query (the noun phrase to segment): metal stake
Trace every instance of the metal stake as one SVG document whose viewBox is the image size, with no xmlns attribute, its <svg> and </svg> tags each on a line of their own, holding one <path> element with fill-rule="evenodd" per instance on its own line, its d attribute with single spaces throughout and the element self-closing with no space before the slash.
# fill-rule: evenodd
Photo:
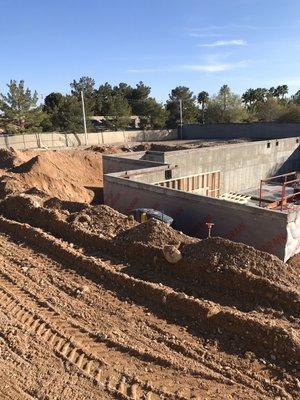
<svg viewBox="0 0 300 400">
<path fill-rule="evenodd" d="M 206 224 L 208 228 L 208 234 L 207 238 L 211 238 L 211 232 L 212 228 L 214 225 L 214 223 L 208 222 Z"/>
</svg>

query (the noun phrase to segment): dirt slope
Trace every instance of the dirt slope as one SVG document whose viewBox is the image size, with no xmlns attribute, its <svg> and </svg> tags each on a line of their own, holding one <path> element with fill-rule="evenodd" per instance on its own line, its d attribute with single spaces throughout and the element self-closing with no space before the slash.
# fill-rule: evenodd
<svg viewBox="0 0 300 400">
<path fill-rule="evenodd" d="M 132 228 L 120 233 L 116 238 L 116 240 L 124 242 L 133 243 L 142 243 L 148 246 L 162 247 L 165 245 L 173 245 L 178 246 L 184 243 L 184 244 L 193 243 L 198 241 L 198 239 L 190 237 L 176 230 L 162 222 L 154 219 L 151 219 L 144 223 L 137 224 Z"/>
<path fill-rule="evenodd" d="M 10 193 L 20 193 L 28 189 L 35 188 L 42 191 L 51 197 L 57 197 L 64 200 L 80 201 L 86 203 L 90 203 L 98 193 L 102 185 L 102 163 L 101 156 L 97 153 L 85 150 L 55 151 L 33 151 L 17 152 L 13 150 L 5 150 L 0 153 L 0 168 L 2 168 L 2 175 L 0 179 L 0 198 Z"/>
<path fill-rule="evenodd" d="M 297 265 L 281 263 L 277 258 L 244 245 L 217 238 L 202 240 L 191 238 L 157 221 L 140 224 L 106 206 L 90 206 L 101 172 L 101 156 L 93 151 L 76 150 L 52 152 L 28 152 L 0 151 L 0 167 L 3 173 L 0 183 L 0 197 L 12 193 L 0 202 L 0 278 L 0 381 L 0 398 L 17 400 L 50 399 L 125 399 L 137 400 L 180 399 L 184 400 L 259 399 L 293 400 L 300 398 L 299 362 L 300 358 L 300 273 Z M 183 258 L 176 264 L 168 264 L 161 250 L 167 243 L 180 248 Z"/>
<path fill-rule="evenodd" d="M 204 336 L 196 336 L 183 326 L 169 322 L 165 316 L 135 302 L 126 300 L 113 281 L 97 280 L 97 284 L 72 269 L 67 261 L 62 263 L 57 261 L 58 250 L 53 239 L 38 235 L 31 236 L 29 227 L 25 236 L 20 226 L 15 228 L 7 223 L 2 223 L 0 230 L 5 230 L 9 237 L 0 235 L 0 298 L 0 314 L 2 330 L 1 338 L 2 356 L 6 360 L 0 364 L 0 374 L 7 377 L 7 388 L 3 390 L 5 400 L 16 393 L 16 387 L 9 382 L 17 381 L 19 393 L 35 398 L 94 399 L 118 398 L 135 399 L 149 398 L 154 399 L 273 399 L 277 397 L 283 399 L 296 398 L 298 381 L 287 371 L 280 379 L 280 369 L 274 364 L 255 357 L 252 353 L 236 354 L 223 351 L 217 341 Z M 16 241 L 17 236 L 31 238 L 22 245 Z M 101 261 L 104 270 L 111 267 Z M 56 249 L 50 250 L 54 244 Z M 48 242 L 43 243 L 42 237 Z"/>
</svg>

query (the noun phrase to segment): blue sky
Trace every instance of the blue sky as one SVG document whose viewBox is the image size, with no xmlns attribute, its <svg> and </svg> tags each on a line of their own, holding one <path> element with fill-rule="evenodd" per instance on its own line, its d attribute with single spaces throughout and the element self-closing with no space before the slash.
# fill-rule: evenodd
<svg viewBox="0 0 300 400">
<path fill-rule="evenodd" d="M 269 87 L 287 82 L 291 94 L 300 89 L 300 0 L 109 0 L 0 0 L 0 41 L 1 45 L 0 72 L 0 91 L 6 91 L 5 85 L 11 79 L 24 79 L 27 85 L 41 94 L 46 94 L 52 91 L 69 92 L 69 82 L 83 75 L 92 76 L 98 85 L 107 81 L 114 84 L 121 81 L 134 84 L 141 80 L 152 87 L 152 95 L 161 101 L 166 100 L 171 89 L 178 85 L 189 86 L 196 94 L 203 89 L 214 94 L 224 82 L 239 94 L 250 87 Z"/>
</svg>

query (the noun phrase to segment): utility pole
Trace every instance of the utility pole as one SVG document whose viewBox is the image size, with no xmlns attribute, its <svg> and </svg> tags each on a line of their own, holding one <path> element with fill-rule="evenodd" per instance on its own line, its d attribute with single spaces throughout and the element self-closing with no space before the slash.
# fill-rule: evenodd
<svg viewBox="0 0 300 400">
<path fill-rule="evenodd" d="M 182 100 L 180 97 L 179 101 L 180 115 L 180 137 L 182 141 L 183 138 L 183 120 L 182 105 Z"/>
<path fill-rule="evenodd" d="M 85 143 L 87 146 L 88 142 L 87 128 L 86 123 L 86 116 L 85 111 L 84 96 L 83 91 L 81 91 L 82 108 L 83 118 L 84 127 L 85 139 Z"/>
</svg>

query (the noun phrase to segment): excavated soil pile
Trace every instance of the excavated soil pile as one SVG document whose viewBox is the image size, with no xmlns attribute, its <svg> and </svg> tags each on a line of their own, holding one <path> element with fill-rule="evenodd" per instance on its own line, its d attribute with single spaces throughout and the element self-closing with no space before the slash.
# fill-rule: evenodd
<svg viewBox="0 0 300 400">
<path fill-rule="evenodd" d="M 13 149 L 7 149 L 1 148 L 0 151 L 0 169 L 3 169 L 12 168 L 24 162 L 24 157 L 22 153 Z"/>
<path fill-rule="evenodd" d="M 143 223 L 139 224 L 123 233 L 119 234 L 116 238 L 118 241 L 122 241 L 130 243 L 142 243 L 149 246 L 162 247 L 165 245 L 173 245 L 178 247 L 182 244 L 189 244 L 194 243 L 198 241 L 198 239 L 193 238 L 173 229 L 173 228 L 162 222 L 155 219 L 151 219 Z"/>
<path fill-rule="evenodd" d="M 294 256 L 288 260 L 288 265 L 292 266 L 295 269 L 299 271 L 300 271 L 300 254 L 298 254 Z"/>
<path fill-rule="evenodd" d="M 67 212 L 67 214 L 72 213 L 80 212 L 86 208 L 88 207 L 88 205 L 84 203 L 72 201 L 60 200 L 60 199 L 56 197 L 52 197 L 51 199 L 47 198 L 44 202 L 43 206 L 46 208 L 59 210 L 62 211 Z"/>
<path fill-rule="evenodd" d="M 44 200 L 41 196 L 36 196 L 23 194 L 20 195 L 14 195 L 8 196 L 4 199 L 0 201 L 0 213 L 7 216 L 12 219 L 18 221 L 23 221 L 27 223 L 32 224 L 40 223 L 43 217 L 37 213 L 44 208 L 42 207 Z M 55 210 L 49 210 L 49 223 L 53 222 L 55 218 L 56 219 L 61 219 L 60 213 Z M 36 218 L 39 221 L 35 221 Z"/>
<path fill-rule="evenodd" d="M 107 154 L 114 154 L 124 152 L 126 152 L 135 151 L 128 145 L 117 146 L 113 145 L 101 145 L 99 146 L 92 146 L 87 150 L 89 150 L 100 153 Z M 144 150 L 144 148 L 141 148 L 141 150 Z"/>
<path fill-rule="evenodd" d="M 102 186 L 102 161 L 98 154 L 94 152 L 85 150 L 67 151 L 37 151 L 19 152 L 5 150 L 0 153 L 0 167 L 5 170 L 0 179 L 0 197 L 4 197 L 8 194 L 14 193 L 17 194 L 33 188 L 42 191 L 50 197 L 57 197 L 63 200 L 77 201 L 87 203 L 92 202 L 95 196 L 95 192 Z"/>
<path fill-rule="evenodd" d="M 122 214 L 108 206 L 104 205 L 100 205 L 96 206 L 90 206 L 84 209 L 78 213 L 72 215 L 68 218 L 68 222 L 72 223 L 76 227 L 83 230 L 103 236 L 108 237 L 113 237 L 123 232 L 136 226 L 137 222 L 132 218 Z"/>
<path fill-rule="evenodd" d="M 122 145 L 106 145 L 92 146 L 89 148 L 90 150 L 105 154 L 111 154 L 125 152 L 152 151 L 173 151 L 193 149 L 205 147 L 209 147 L 232 143 L 244 142 L 248 139 L 235 139 L 233 140 L 210 140 L 212 141 L 204 140 L 200 140 L 188 142 L 169 141 L 153 142 L 141 142 L 143 143 L 133 142 Z"/>
<path fill-rule="evenodd" d="M 188 264 L 207 265 L 214 266 L 219 269 L 233 268 L 239 270 L 244 270 L 260 277 L 266 278 L 273 282 L 288 286 L 292 285 L 297 288 L 300 283 L 300 270 L 279 260 L 276 256 L 260 251 L 250 246 L 240 243 L 236 243 L 226 239 L 215 237 L 216 238 L 205 239 L 196 243 L 184 246 L 182 250 L 182 255 Z"/>
</svg>

